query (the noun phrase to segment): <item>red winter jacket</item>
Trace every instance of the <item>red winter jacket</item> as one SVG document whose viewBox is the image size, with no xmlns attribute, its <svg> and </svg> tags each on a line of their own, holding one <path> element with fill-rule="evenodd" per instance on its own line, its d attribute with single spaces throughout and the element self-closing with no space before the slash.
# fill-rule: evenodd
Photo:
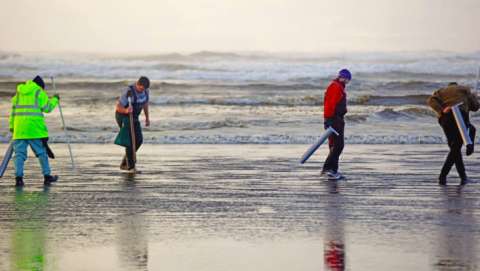
<svg viewBox="0 0 480 271">
<path fill-rule="evenodd" d="M 324 99 L 324 117 L 325 119 L 329 118 L 338 117 L 342 118 L 347 112 L 345 85 L 345 84 L 335 79 L 331 83 L 328 87 L 325 92 Z"/>
</svg>

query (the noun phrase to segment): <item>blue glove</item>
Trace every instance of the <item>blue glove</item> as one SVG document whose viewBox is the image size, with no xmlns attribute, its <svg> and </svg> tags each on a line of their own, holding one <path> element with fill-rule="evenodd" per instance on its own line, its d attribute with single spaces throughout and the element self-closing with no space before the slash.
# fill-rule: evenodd
<svg viewBox="0 0 480 271">
<path fill-rule="evenodd" d="M 324 129 L 329 129 L 327 128 L 333 126 L 333 118 L 327 118 L 326 120 L 325 118 L 324 125 Z"/>
</svg>

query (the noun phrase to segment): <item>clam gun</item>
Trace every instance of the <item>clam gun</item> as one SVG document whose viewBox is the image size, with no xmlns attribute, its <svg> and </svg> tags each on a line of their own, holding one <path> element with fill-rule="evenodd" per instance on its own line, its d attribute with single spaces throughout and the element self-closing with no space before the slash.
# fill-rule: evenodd
<svg viewBox="0 0 480 271">
<path fill-rule="evenodd" d="M 464 103 L 460 103 L 451 107 L 452 111 L 454 117 L 461 136 L 463 141 L 465 145 L 468 145 L 473 144 L 472 140 L 470 137 L 468 129 L 465 123 L 460 110 L 459 106 Z"/>
<path fill-rule="evenodd" d="M 332 134 L 335 134 L 337 137 L 339 134 L 336 130 L 331 127 L 328 127 L 325 131 L 315 143 L 305 152 L 300 161 L 301 164 L 304 164 L 315 152 Z"/>
</svg>

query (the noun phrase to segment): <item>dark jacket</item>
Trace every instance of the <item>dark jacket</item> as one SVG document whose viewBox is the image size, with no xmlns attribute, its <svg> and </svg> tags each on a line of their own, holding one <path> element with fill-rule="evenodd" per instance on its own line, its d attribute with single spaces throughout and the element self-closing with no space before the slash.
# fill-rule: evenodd
<svg viewBox="0 0 480 271">
<path fill-rule="evenodd" d="M 444 108 L 455 105 L 459 103 L 463 103 L 460 107 L 461 110 L 467 113 L 470 111 L 478 111 L 480 107 L 480 104 L 475 94 L 471 92 L 470 88 L 460 85 L 452 85 L 438 90 L 433 93 L 427 100 L 427 104 L 436 112 L 439 118 L 442 116 Z"/>
</svg>

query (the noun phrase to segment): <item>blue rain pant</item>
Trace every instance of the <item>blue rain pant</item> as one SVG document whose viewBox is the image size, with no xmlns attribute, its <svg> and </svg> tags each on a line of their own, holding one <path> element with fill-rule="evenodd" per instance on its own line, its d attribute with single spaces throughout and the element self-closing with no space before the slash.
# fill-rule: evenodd
<svg viewBox="0 0 480 271">
<path fill-rule="evenodd" d="M 43 144 L 42 139 L 19 139 L 14 141 L 14 146 L 15 156 L 14 160 L 16 177 L 23 177 L 24 173 L 24 164 L 28 156 L 26 151 L 29 145 L 33 151 L 38 158 L 41 166 L 43 175 L 50 175 L 51 171 L 50 168 L 46 149 Z"/>
</svg>

